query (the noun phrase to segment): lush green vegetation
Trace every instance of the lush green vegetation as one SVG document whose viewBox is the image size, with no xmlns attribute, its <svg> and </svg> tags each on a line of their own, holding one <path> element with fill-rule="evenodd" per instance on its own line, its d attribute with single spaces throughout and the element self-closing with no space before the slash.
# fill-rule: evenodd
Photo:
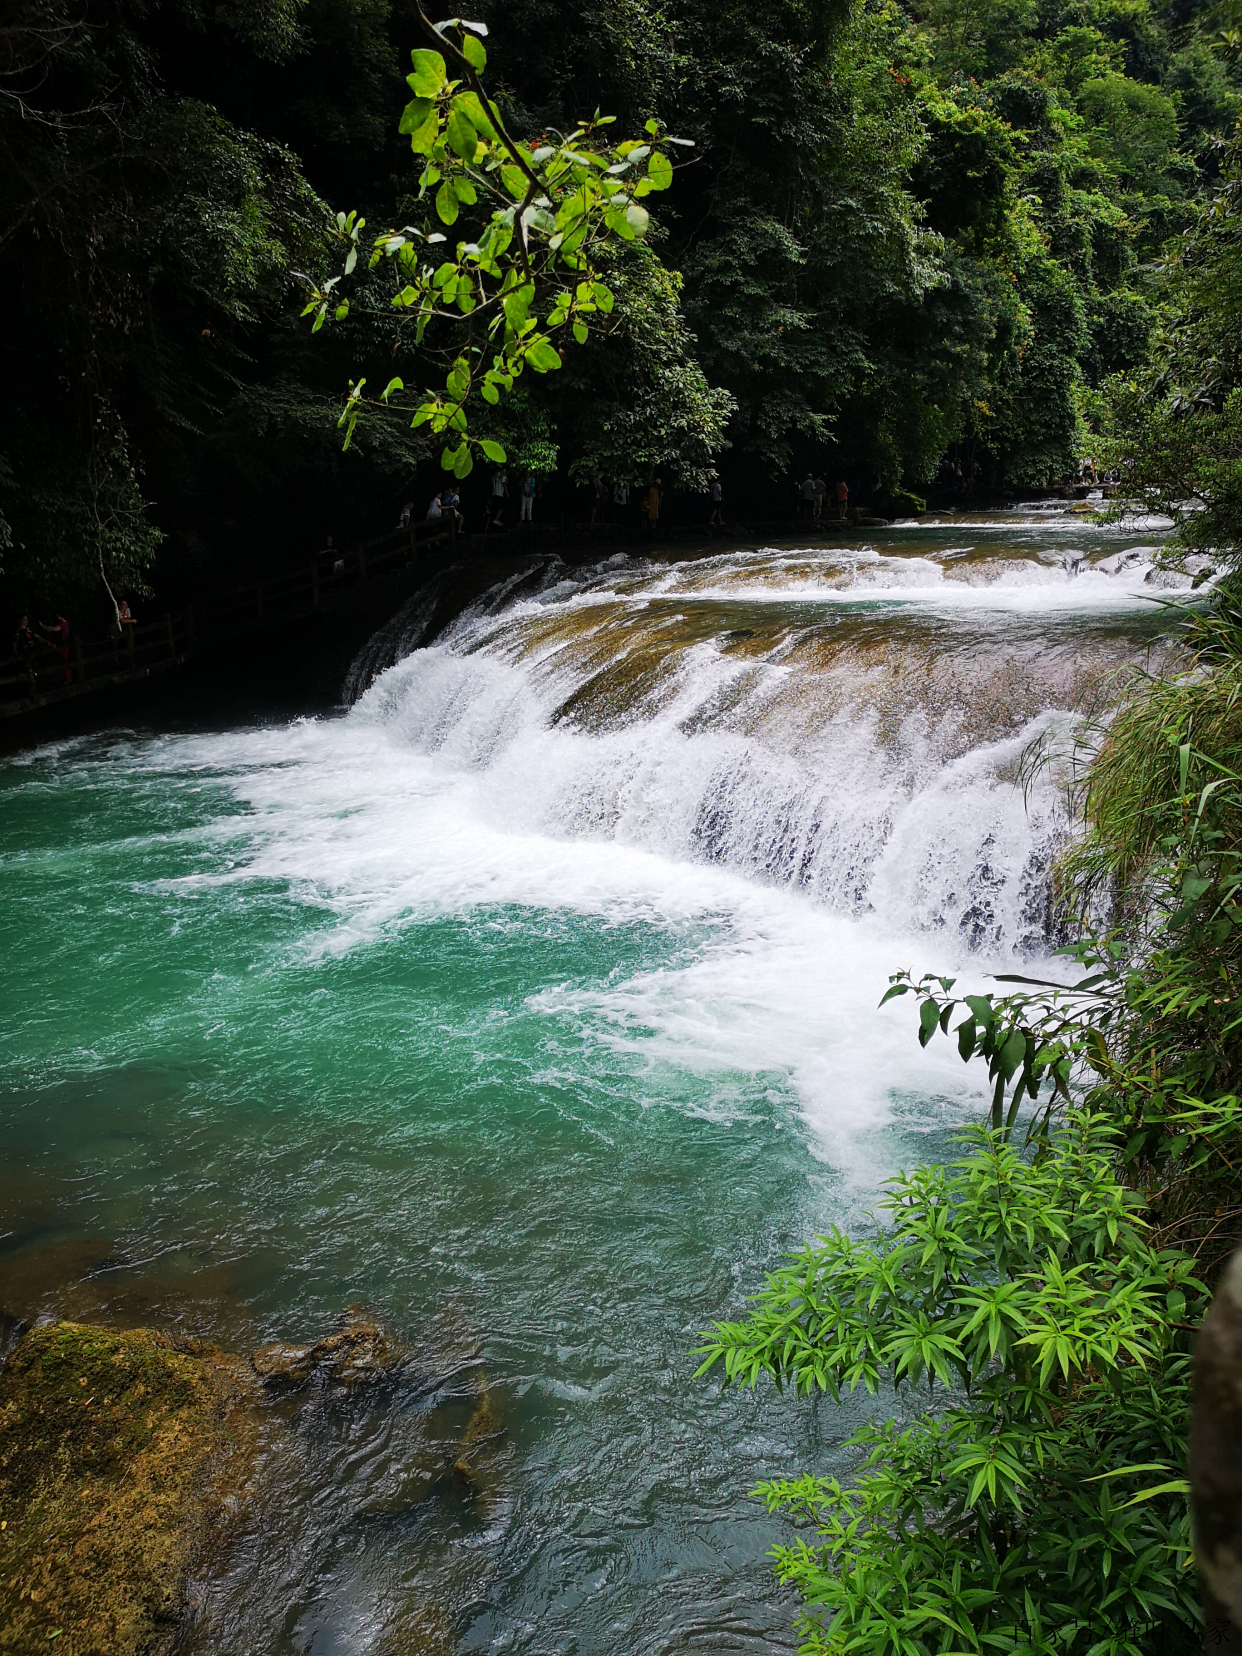
<svg viewBox="0 0 1242 1656">
<path fill-rule="evenodd" d="M 1199 1647 L 1184 1481 L 1191 1344 L 1213 1276 L 1242 1238 L 1242 902 L 1242 737 L 1237 312 L 1240 138 L 1216 154 L 1221 188 L 1158 269 L 1160 326 L 1147 363 L 1106 377 L 1087 404 L 1102 444 L 1129 459 L 1130 504 L 1169 506 L 1180 518 L 1172 556 L 1209 562 L 1219 584 L 1176 622 L 1184 651 L 1161 677 L 1136 671 L 1082 729 L 1067 785 L 1081 828 L 1059 863 L 1059 890 L 1080 976 L 1072 988 L 1015 977 L 1004 991 L 955 997 L 953 980 L 896 974 L 885 997 L 916 995 L 921 1044 L 952 1035 L 964 1060 L 987 1065 L 991 1107 L 965 1162 L 895 1180 L 885 1207 L 891 1223 L 866 1244 L 831 1236 L 772 1276 L 747 1319 L 713 1329 L 702 1368 L 751 1385 L 766 1375 L 801 1390 L 884 1389 L 889 1407 L 906 1407 L 923 1379 L 929 1413 L 869 1426 L 854 1440 L 866 1454 L 853 1489 L 812 1476 L 763 1486 L 763 1497 L 815 1526 L 815 1537 L 779 1551 L 778 1570 L 805 1595 L 804 1649 L 879 1656 L 992 1651 L 1146 1655 Z"/>
<path fill-rule="evenodd" d="M 1097 391 L 1167 348 L 1169 295 L 1156 267 L 1222 171 L 1212 135 L 1229 129 L 1240 105 L 1238 73 L 1191 5 L 1164 11 L 1147 0 L 941 0 L 905 7 L 892 0 L 603 1 L 588 10 L 543 0 L 488 0 L 487 80 L 496 120 L 518 142 L 569 134 L 602 109 L 621 134 L 682 137 L 646 238 L 597 247 L 594 268 L 617 302 L 566 352 L 561 373 L 528 377 L 471 429 L 552 478 L 562 497 L 592 472 L 698 490 L 717 468 L 735 505 L 783 501 L 805 467 L 852 477 L 868 490 L 925 489 L 955 459 L 976 489 L 1026 489 L 1065 475 L 1100 424 Z M 0 441 L 0 531 L 9 604 L 84 602 L 101 584 L 183 586 L 308 555 L 329 531 L 346 540 L 389 526 L 403 500 L 435 484 L 439 434 L 397 418 L 365 420 L 343 454 L 337 424 L 350 383 L 430 385 L 416 329 L 396 325 L 391 257 L 341 274 L 341 241 L 365 218 L 366 235 L 420 225 L 437 197 L 407 117 L 409 52 L 429 49 L 417 13 L 382 0 L 87 0 L 21 0 L 0 50 L 0 255 L 8 302 Z M 349 314 L 313 336 L 298 312 L 335 275 Z M 485 223 L 464 199 L 457 234 Z"/>
<path fill-rule="evenodd" d="M 1084 831 L 1061 865 L 1061 894 L 1084 977 L 1073 992 L 1035 983 L 958 1001 L 950 981 L 895 979 L 890 994 L 917 994 L 923 1043 L 949 1033 L 993 1081 L 993 1108 L 959 1164 L 898 1180 L 874 1240 L 826 1239 L 774 1276 L 747 1320 L 714 1331 L 704 1361 L 734 1381 L 877 1391 L 905 1410 L 923 1385 L 938 1410 L 867 1428 L 854 1489 L 807 1477 L 763 1490 L 819 1530 L 777 1560 L 807 1598 L 806 1649 L 908 1656 L 971 1650 L 1153 1656 L 1194 1642 L 1182 1456 L 1189 1346 L 1205 1290 L 1242 1219 L 1238 828 L 1242 805 L 1242 608 L 1234 586 L 1242 536 L 1242 152 L 1237 44 L 1193 4 L 1126 0 L 695 0 L 505 1 L 479 8 L 489 32 L 450 27 L 437 51 L 416 14 L 377 0 L 21 0 L 0 50 L 0 249 L 8 306 L 0 432 L 0 536 L 9 602 L 87 603 L 103 586 L 177 585 L 308 554 L 324 531 L 355 537 L 391 523 L 402 500 L 499 453 L 570 484 L 596 472 L 696 489 L 718 468 L 733 502 L 781 500 L 807 465 L 885 491 L 932 486 L 950 459 L 976 490 L 1029 489 L 1067 475 L 1085 452 L 1123 464 L 1136 500 L 1201 508 L 1182 517 L 1180 545 L 1227 573 L 1212 607 L 1187 622 L 1185 669 L 1122 687 L 1117 713 L 1085 733 L 1073 791 Z"/>
<path fill-rule="evenodd" d="M 870 1423 L 854 1440 L 868 1452 L 855 1488 L 812 1476 L 762 1485 L 766 1500 L 815 1523 L 818 1539 L 779 1549 L 777 1568 L 807 1599 L 803 1647 L 808 1652 L 1065 1652 L 1192 1651 L 1199 1644 L 1186 1503 L 1176 1479 L 1154 1476 L 1182 1458 L 1186 1411 L 1187 1315 L 1198 1315 L 1202 1295 L 1187 1255 L 1155 1247 L 1136 1212 L 1141 1200 L 1115 1179 L 1113 1130 L 1103 1118 L 1083 1111 L 1050 1133 L 1034 1164 L 997 1132 L 979 1129 L 964 1160 L 896 1179 L 883 1205 L 892 1227 L 863 1243 L 835 1233 L 773 1275 L 746 1323 L 718 1325 L 703 1368 L 721 1363 L 728 1379 L 751 1382 L 765 1372 L 803 1392 L 883 1387 L 895 1409 L 922 1384 L 948 1394 L 939 1414 Z"/>
</svg>

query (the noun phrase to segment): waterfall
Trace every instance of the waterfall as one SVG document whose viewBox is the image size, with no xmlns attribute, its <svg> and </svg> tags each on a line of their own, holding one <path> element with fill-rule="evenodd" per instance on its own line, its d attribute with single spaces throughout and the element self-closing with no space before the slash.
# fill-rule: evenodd
<svg viewBox="0 0 1242 1656">
<path fill-rule="evenodd" d="M 1032 740 L 1073 723 L 1084 696 L 1107 694 L 1110 678 L 1150 653 L 1161 619 L 1150 601 L 1153 547 L 1049 547 L 1046 535 L 998 544 L 977 531 L 972 545 L 927 532 L 900 547 L 732 553 L 669 565 L 619 555 L 576 571 L 556 562 L 488 594 L 431 647 L 410 649 L 366 690 L 352 716 L 475 780 L 481 807 L 495 825 L 573 842 L 606 839 L 682 862 L 722 864 L 754 881 L 794 888 L 833 913 L 874 917 L 884 932 L 946 933 L 957 950 L 1021 957 L 1045 943 L 1050 866 L 1068 828 L 1059 791 L 1046 776 L 1024 792 L 1018 781 L 1019 760 Z"/>
</svg>

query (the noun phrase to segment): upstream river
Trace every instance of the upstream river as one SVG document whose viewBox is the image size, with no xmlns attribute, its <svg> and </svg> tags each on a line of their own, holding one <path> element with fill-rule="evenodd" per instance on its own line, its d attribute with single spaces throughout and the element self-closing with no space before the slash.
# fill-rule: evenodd
<svg viewBox="0 0 1242 1656">
<path fill-rule="evenodd" d="M 243 1351 L 273 1339 L 314 1340 L 359 1304 L 412 1354 L 398 1381 L 343 1393 L 320 1387 L 281 1406 L 268 1430 L 257 1498 L 224 1568 L 196 1585 L 198 1651 L 226 1656 L 379 1656 L 497 1649 L 543 1656 L 793 1651 L 792 1608 L 764 1555 L 788 1530 L 747 1497 L 759 1477 L 848 1467 L 842 1444 L 867 1407 L 729 1394 L 691 1378 L 697 1334 L 715 1316 L 735 1316 L 783 1251 L 834 1222 L 859 1227 L 887 1173 L 949 1151 L 952 1129 L 980 1115 L 982 1093 L 947 1041 L 921 1053 L 907 1002 L 876 1009 L 890 973 L 905 966 L 983 976 L 1047 954 L 1048 868 L 1066 825 L 1053 784 L 1018 785 L 1020 755 L 1041 733 L 1059 737 L 1167 627 L 1153 525 L 1103 530 L 1057 514 L 1020 513 L 854 535 L 846 545 L 737 551 L 671 563 L 618 557 L 464 617 L 435 645 L 409 654 L 338 715 L 223 729 L 152 724 L 43 747 L 0 766 L 0 1309 L 173 1326 Z M 482 1386 L 501 1426 L 468 1481 L 452 1465 Z"/>
</svg>

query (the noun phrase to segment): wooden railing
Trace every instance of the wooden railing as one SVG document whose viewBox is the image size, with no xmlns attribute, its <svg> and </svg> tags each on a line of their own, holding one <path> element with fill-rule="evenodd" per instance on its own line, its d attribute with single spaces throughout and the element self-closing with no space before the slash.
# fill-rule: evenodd
<svg viewBox="0 0 1242 1656">
<path fill-rule="evenodd" d="M 126 624 L 120 634 L 103 641 L 83 641 L 79 636 L 72 639 L 67 649 L 40 645 L 29 653 L 0 663 L 0 704 L 10 711 L 9 704 L 33 703 L 68 689 L 144 675 L 154 666 L 185 659 L 193 643 L 193 613 L 188 610 L 176 616 L 165 614 L 160 620 L 144 625 Z"/>
<path fill-rule="evenodd" d="M 28 653 L 0 660 L 0 714 L 11 714 L 94 687 L 138 677 L 185 660 L 205 635 L 216 638 L 268 623 L 289 621 L 321 610 L 336 591 L 368 579 L 374 573 L 414 562 L 420 548 L 441 540 L 456 541 L 451 525 L 443 520 L 419 522 L 348 552 L 324 557 L 298 570 L 203 599 L 182 611 L 145 624 L 124 624 L 119 633 L 99 642 L 73 637 L 67 648 L 41 643 Z"/>
<path fill-rule="evenodd" d="M 396 530 L 354 550 L 320 555 L 314 563 L 278 576 L 202 599 L 194 607 L 200 629 L 226 632 L 249 622 L 290 619 L 319 610 L 335 590 L 364 581 L 379 571 L 411 562 L 422 547 L 441 540 L 456 540 L 448 519 L 413 522 L 408 530 Z"/>
</svg>

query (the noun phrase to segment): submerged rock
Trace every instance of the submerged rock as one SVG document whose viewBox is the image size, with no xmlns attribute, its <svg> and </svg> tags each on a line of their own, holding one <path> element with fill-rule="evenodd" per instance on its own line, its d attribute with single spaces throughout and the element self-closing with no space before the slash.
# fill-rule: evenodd
<svg viewBox="0 0 1242 1656">
<path fill-rule="evenodd" d="M 307 1347 L 276 1342 L 255 1352 L 251 1359 L 254 1370 L 266 1387 L 276 1389 L 300 1387 L 317 1378 L 347 1385 L 392 1370 L 401 1361 L 402 1353 L 377 1323 L 367 1317 L 361 1307 L 353 1306 L 347 1310 L 343 1328 Z"/>
<path fill-rule="evenodd" d="M 493 1391 L 482 1372 L 479 1376 L 477 1401 L 458 1446 L 458 1456 L 454 1464 L 454 1472 L 461 1478 L 473 1483 L 479 1475 L 479 1452 L 502 1436 L 505 1430 L 503 1420 L 496 1408 Z"/>
<path fill-rule="evenodd" d="M 70 1656 L 132 1656 L 165 1650 L 175 1637 L 184 1606 L 186 1575 L 232 1515 L 254 1441 L 240 1407 L 248 1399 L 245 1382 L 227 1357 L 213 1347 L 142 1329 L 122 1331 L 62 1322 L 33 1328 L 21 1338 L 0 1375 L 0 1652 L 26 1653 L 50 1648 Z"/>
<path fill-rule="evenodd" d="M 377 1656 L 451 1656 L 458 1646 L 450 1624 L 443 1612 L 435 1609 L 425 1609 L 417 1613 L 387 1634 L 379 1645 Z"/>
</svg>

